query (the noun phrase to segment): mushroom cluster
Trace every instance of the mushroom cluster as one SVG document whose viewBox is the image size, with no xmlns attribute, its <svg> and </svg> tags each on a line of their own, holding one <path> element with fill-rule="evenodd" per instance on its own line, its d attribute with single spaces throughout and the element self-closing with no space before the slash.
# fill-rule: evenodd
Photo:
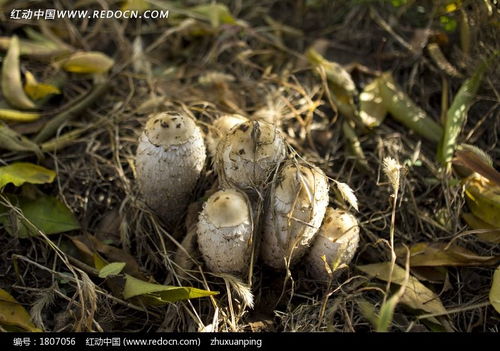
<svg viewBox="0 0 500 351">
<path fill-rule="evenodd" d="M 196 223 L 189 231 L 190 243 L 195 242 L 199 253 L 208 269 L 215 273 L 246 274 L 250 268 L 252 253 L 265 264 L 277 270 L 288 269 L 301 261 L 305 263 L 310 276 L 319 281 L 329 281 L 339 269 L 349 264 L 353 257 L 359 243 L 359 228 L 356 218 L 348 212 L 329 207 L 329 180 L 320 168 L 289 158 L 287 144 L 282 133 L 277 126 L 262 119 L 248 118 L 238 115 L 225 115 L 217 118 L 209 129 L 204 140 L 202 131 L 193 118 L 183 113 L 163 112 L 150 116 L 140 137 L 137 151 L 136 164 L 138 186 L 145 203 L 166 223 L 172 223 L 182 217 L 193 198 L 194 190 L 205 166 L 206 156 L 206 144 L 218 178 L 217 185 L 200 207 Z M 259 252 L 252 252 L 255 248 L 260 248 Z"/>
</svg>

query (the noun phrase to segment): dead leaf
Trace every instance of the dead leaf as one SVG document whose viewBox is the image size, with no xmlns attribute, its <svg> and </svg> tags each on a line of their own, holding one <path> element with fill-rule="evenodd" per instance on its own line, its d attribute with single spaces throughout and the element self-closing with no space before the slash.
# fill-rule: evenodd
<svg viewBox="0 0 500 351">
<path fill-rule="evenodd" d="M 399 302 L 415 310 L 419 310 L 424 311 L 430 314 L 446 314 L 447 312 L 438 296 L 414 277 L 410 276 L 404 293 Z M 395 265 L 391 276 L 390 273 L 391 262 L 386 262 L 382 263 L 378 263 L 361 266 L 356 267 L 371 276 L 384 281 L 390 281 L 399 285 L 403 284 L 405 279 L 405 271 L 402 267 Z"/>
<path fill-rule="evenodd" d="M 411 272 L 417 279 L 431 282 L 432 283 L 442 283 L 446 281 L 448 273 L 447 267 L 433 267 L 419 266 L 417 267 L 411 267 Z"/>
<path fill-rule="evenodd" d="M 31 317 L 24 307 L 15 300 L 7 291 L 0 289 L 0 325 L 5 329 L 11 331 L 18 331 L 41 332 L 42 330 L 36 327 L 31 321 Z"/>
<path fill-rule="evenodd" d="M 351 187 L 345 183 L 343 183 L 338 181 L 334 181 L 339 192 L 344 200 L 348 202 L 352 207 L 358 211 L 358 201 Z"/>
<path fill-rule="evenodd" d="M 455 266 L 486 266 L 497 265 L 500 261 L 500 256 L 480 256 L 468 250 L 458 246 L 453 245 L 449 247 L 444 243 L 427 243 L 423 242 L 421 243 L 415 244 L 410 247 L 410 266 L 414 267 L 427 266 L 425 267 Z M 405 254 L 404 247 L 398 247 L 396 250 L 396 254 L 400 257 L 404 257 Z"/>
<path fill-rule="evenodd" d="M 8 51 L 4 59 L 2 67 L 1 85 L 3 96 L 8 103 L 13 106 L 22 109 L 35 109 L 36 105 L 31 101 L 25 93 L 22 86 L 19 56 L 19 43 L 18 38 L 15 36 L 11 39 Z"/>
<path fill-rule="evenodd" d="M 500 186 L 496 185 L 484 177 L 476 173 L 468 177 L 465 182 L 465 191 L 467 203 L 472 213 L 478 218 L 496 228 L 500 228 Z"/>
<path fill-rule="evenodd" d="M 490 290 L 489 297 L 490 302 L 498 313 L 500 313 L 500 266 L 498 267 L 497 267 L 494 273 L 492 281 L 492 286 Z"/>
<path fill-rule="evenodd" d="M 140 270 L 139 265 L 133 256 L 127 253 L 121 249 L 110 245 L 105 244 L 95 237 L 91 235 L 70 236 L 70 238 L 73 243 L 83 255 L 83 260 L 88 264 L 100 269 L 110 262 L 125 262 L 126 265 L 123 271 L 140 279 L 146 279 L 145 275 Z M 98 256 L 98 261 L 96 261 L 96 254 L 100 254 L 104 257 Z"/>
<path fill-rule="evenodd" d="M 484 241 L 494 243 L 500 243 L 500 230 L 483 221 L 471 213 L 462 213 L 462 217 L 471 228 L 478 230 L 487 230 L 486 232 L 480 233 L 475 234 L 478 238 Z"/>
<path fill-rule="evenodd" d="M 10 121 L 21 122 L 31 122 L 37 120 L 41 117 L 41 114 L 36 112 L 27 112 L 9 109 L 0 109 L 0 120 Z"/>
<path fill-rule="evenodd" d="M 69 72 L 86 74 L 103 73 L 108 71 L 114 64 L 114 60 L 109 57 L 103 53 L 99 52 L 78 52 L 73 54 L 62 62 L 61 67 L 65 70 Z"/>
<path fill-rule="evenodd" d="M 492 161 L 490 157 L 481 150 L 471 146 L 461 144 L 455 154 L 455 156 L 452 162 L 454 165 L 458 165 L 466 168 L 481 175 L 497 185 L 500 186 L 500 173 L 492 165 Z"/>
<path fill-rule="evenodd" d="M 26 81 L 24 87 L 25 92 L 30 98 L 34 100 L 38 100 L 43 98 L 49 95 L 61 94 L 61 91 L 55 86 L 51 84 L 39 83 L 31 72 L 27 71 L 25 74 Z"/>
</svg>

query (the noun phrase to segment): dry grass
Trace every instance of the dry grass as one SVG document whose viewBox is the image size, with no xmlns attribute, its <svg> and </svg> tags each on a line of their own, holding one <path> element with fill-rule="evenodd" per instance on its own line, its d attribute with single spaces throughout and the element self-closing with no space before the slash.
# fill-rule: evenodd
<svg viewBox="0 0 500 351">
<path fill-rule="evenodd" d="M 358 166 L 349 150 L 341 128 L 344 117 L 338 114 L 325 85 L 307 64 L 301 53 L 318 38 L 328 39 L 327 57 L 351 68 L 357 84 L 366 84 L 376 71 L 391 70 L 408 95 L 432 116 L 440 116 L 442 74 L 418 45 L 414 47 L 416 28 L 440 29 L 437 17 L 431 18 L 431 1 L 423 2 L 426 13 L 418 13 L 414 4 L 395 8 L 386 1 L 312 1 L 263 1 L 231 3 L 232 14 L 244 21 L 238 26 L 225 25 L 215 30 L 205 23 L 173 17 L 168 21 L 64 20 L 51 23 L 73 47 L 103 51 L 116 60 L 107 92 L 77 119 L 59 127 L 60 136 L 79 127 L 83 132 L 67 146 L 47 154 L 40 163 L 58 172 L 56 183 L 40 187 L 45 193 L 56 194 L 75 212 L 82 226 L 81 234 L 93 234 L 133 256 L 143 274 L 165 284 L 191 286 L 221 291 L 219 296 L 176 303 L 162 307 L 144 307 L 115 297 L 90 266 L 71 257 L 77 254 L 65 235 L 24 239 L 11 238 L 0 227 L 0 288 L 8 288 L 19 301 L 31 307 L 34 323 L 48 331 L 92 330 L 97 331 L 360 331 L 374 330 L 372 325 L 361 313 L 357 302 L 361 297 L 379 307 L 385 297 L 385 284 L 376 284 L 352 268 L 326 288 L 306 276 L 300 264 L 287 276 L 256 264 L 253 270 L 251 290 L 255 307 L 249 308 L 248 288 L 244 282 L 207 272 L 199 260 L 188 271 L 177 270 L 174 256 L 186 231 L 182 222 L 176 228 L 165 228 L 159 219 L 144 206 L 135 187 L 133 163 L 137 139 L 148 113 L 169 108 L 188 110 L 206 131 L 210 122 L 223 113 L 241 113 L 249 116 L 263 107 L 275 111 L 288 142 L 304 159 L 321 167 L 330 178 L 350 185 L 358 198 L 362 240 L 352 265 L 389 261 L 393 245 L 427 242 L 448 242 L 453 239 L 481 255 L 500 255 L 499 247 L 478 241 L 474 235 L 461 235 L 469 230 L 459 215 L 465 205 L 462 190 L 441 173 L 435 160 L 435 146 L 420 139 L 389 118 L 374 131 L 358 133 L 370 172 Z M 450 312 L 448 330 L 498 332 L 499 315 L 486 304 L 492 273 L 491 267 L 449 268 L 445 282 L 423 282 L 437 293 Z M 498 67 L 486 78 L 462 134 L 462 140 L 488 151 L 499 168 L 500 150 L 498 145 L 499 117 Z M 467 77 L 479 59 L 500 46 L 492 25 L 479 19 L 485 14 L 481 2 L 470 2 L 468 12 L 474 21 L 471 55 L 464 56 L 459 49 L 457 32 L 449 34 L 448 57 Z M 432 330 L 412 311 L 397 307 L 392 331 Z M 64 109 L 64 104 L 90 88 L 90 80 L 72 77 L 64 86 L 64 97 L 50 103 L 50 109 Z M 383 160 L 389 157 L 402 164 L 397 198 L 390 197 L 394 190 L 383 173 Z M 216 179 L 210 160 L 193 198 L 200 199 Z M 2 21 L 0 28 L 5 36 L 20 31 L 25 26 L 39 27 L 40 21 Z M 41 77 L 51 77 L 55 70 L 49 65 L 23 60 L 24 66 Z M 5 164 L 20 159 L 31 160 L 28 155 L 1 151 L 0 161 Z M 450 91 L 456 92 L 462 80 L 448 77 Z M 85 4 L 91 9 L 110 6 L 105 0 Z M 55 7 L 73 8 L 73 1 L 54 1 Z M 331 195 L 334 206 L 347 206 L 341 198 Z M 12 1 L 8 8 L 21 8 L 21 1 Z M 380 18 L 390 25 L 390 32 L 381 26 Z M 37 8 L 35 1 L 22 4 Z M 140 36 L 143 50 L 135 41 Z M 269 21 L 268 16 L 287 27 Z M 204 35 L 193 35 L 202 28 Z"/>
</svg>

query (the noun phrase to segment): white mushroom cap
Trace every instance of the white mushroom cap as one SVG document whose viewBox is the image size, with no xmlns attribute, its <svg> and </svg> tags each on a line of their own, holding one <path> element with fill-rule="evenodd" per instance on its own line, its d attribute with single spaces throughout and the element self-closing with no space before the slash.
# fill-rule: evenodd
<svg viewBox="0 0 500 351">
<path fill-rule="evenodd" d="M 207 136 L 207 147 L 209 151 L 210 155 L 215 156 L 218 144 L 227 134 L 232 128 L 249 120 L 247 118 L 240 115 L 235 114 L 227 115 L 223 115 L 215 120 L 213 123 L 213 130 L 211 130 Z"/>
<path fill-rule="evenodd" d="M 284 140 L 279 131 L 271 124 L 261 121 L 249 121 L 235 126 L 231 130 L 220 144 L 217 154 L 217 160 L 219 175 L 224 183 L 244 189 L 259 187 L 265 182 L 272 172 L 286 156 L 286 150 Z"/>
<path fill-rule="evenodd" d="M 167 222 L 175 222 L 181 217 L 189 202 L 193 191 L 204 165 L 206 157 L 206 152 L 202 134 L 200 129 L 192 119 L 187 116 L 177 113 L 164 113 L 153 114 L 148 120 L 139 141 L 136 158 L 137 183 L 142 196 L 147 204 Z"/>
<path fill-rule="evenodd" d="M 282 170 L 278 179 L 278 183 L 274 185 L 272 190 L 270 207 L 266 214 L 261 249 L 261 257 L 266 264 L 277 269 L 285 269 L 285 258 L 292 266 L 304 254 L 320 227 L 328 204 L 328 184 L 326 176 L 319 168 L 289 163 Z"/>
<path fill-rule="evenodd" d="M 307 257 L 308 266 L 311 274 L 315 279 L 325 281 L 329 279 L 330 275 L 328 270 L 326 264 L 332 269 L 341 265 L 346 265 L 350 263 L 355 253 L 359 243 L 359 226 L 357 220 L 351 213 L 341 210 L 336 210 L 329 207 L 326 212 L 324 221 Z M 325 256 L 326 262 L 321 258 Z"/>
<path fill-rule="evenodd" d="M 211 271 L 219 273 L 244 273 L 249 267 L 249 263 L 252 244 L 252 232 L 253 228 L 249 203 L 245 195 L 236 190 L 231 189 L 219 191 L 211 195 L 204 205 L 202 212 L 200 214 L 197 228 L 199 249 L 203 256 L 205 262 Z"/>
<path fill-rule="evenodd" d="M 197 132 L 198 128 L 193 120 L 186 116 L 176 113 L 167 113 L 163 112 L 154 115 L 148 119 L 144 131 L 150 143 L 156 146 L 160 146 L 165 149 L 184 144 L 190 140 Z"/>
</svg>

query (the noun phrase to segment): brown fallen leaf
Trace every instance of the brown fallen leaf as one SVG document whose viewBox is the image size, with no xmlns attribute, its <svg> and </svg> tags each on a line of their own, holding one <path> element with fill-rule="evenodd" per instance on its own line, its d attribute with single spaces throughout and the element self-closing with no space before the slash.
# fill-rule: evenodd
<svg viewBox="0 0 500 351">
<path fill-rule="evenodd" d="M 478 218 L 496 228 L 500 228 L 500 186 L 495 184 L 479 174 L 475 173 L 465 180 L 465 197 L 470 211 Z"/>
<path fill-rule="evenodd" d="M 123 271 L 140 279 L 146 279 L 145 275 L 140 270 L 139 265 L 133 256 L 127 253 L 121 249 L 110 245 L 105 244 L 95 237 L 87 234 L 87 235 L 75 236 L 69 237 L 73 243 L 82 254 L 83 258 L 82 259 L 89 265 L 93 266 L 98 269 L 103 267 L 96 267 L 96 254 L 103 255 L 104 265 L 110 262 L 125 262 L 126 265 Z"/>
<path fill-rule="evenodd" d="M 486 154 L 484 156 L 479 152 L 483 152 L 480 150 L 476 150 L 466 145 L 461 145 L 455 153 L 455 157 L 452 161 L 454 165 L 458 165 L 464 167 L 481 175 L 497 185 L 500 186 L 500 173 L 493 167 L 491 163 L 491 159 L 488 159 Z"/>
<path fill-rule="evenodd" d="M 416 267 L 412 267 L 411 270 L 412 274 L 419 280 L 428 281 L 432 283 L 442 283 L 446 280 L 448 272 L 445 267 L 433 267 L 420 266 Z"/>
<path fill-rule="evenodd" d="M 65 59 L 61 62 L 61 67 L 65 70 L 69 72 L 85 74 L 92 74 L 108 72 L 114 64 L 114 60 L 109 57 L 101 52 L 89 51 L 91 52 L 78 52 L 74 53 L 69 57 Z"/>
<path fill-rule="evenodd" d="M 462 213 L 462 217 L 468 225 L 474 229 L 479 230 L 485 230 L 485 232 L 475 234 L 481 240 L 488 242 L 500 244 L 500 229 L 494 227 L 486 222 L 483 221 L 471 213 Z"/>
<path fill-rule="evenodd" d="M 410 266 L 415 267 L 428 266 L 426 267 L 453 266 L 488 266 L 497 265 L 500 261 L 500 256 L 480 256 L 471 251 L 455 245 L 449 246 L 445 243 L 427 243 L 423 242 L 415 244 L 410 247 Z M 404 259 L 405 252 L 403 247 L 399 247 L 395 250 L 398 257 L 403 257 Z"/>
<path fill-rule="evenodd" d="M 95 231 L 95 235 L 100 241 L 116 243 L 120 242 L 120 226 L 122 222 L 122 217 L 117 209 L 108 211 L 104 214 L 97 227 Z"/>
<path fill-rule="evenodd" d="M 498 313 L 500 314 L 500 266 L 498 267 L 497 267 L 494 273 L 492 280 L 492 286 L 490 290 L 489 297 L 490 302 Z"/>
<path fill-rule="evenodd" d="M 10 42 L 9 49 L 3 61 L 1 80 L 2 92 L 3 96 L 8 103 L 13 106 L 20 109 L 35 109 L 36 105 L 31 101 L 25 93 L 22 86 L 19 56 L 19 43 L 18 39 L 15 35 Z"/>
<path fill-rule="evenodd" d="M 424 311 L 430 314 L 446 314 L 447 312 L 438 296 L 431 290 L 421 283 L 418 279 L 413 276 L 410 276 L 405 289 L 404 293 L 400 298 L 399 302 L 415 310 L 419 310 Z M 404 283 L 405 277 L 405 271 L 402 267 L 395 265 L 391 275 L 391 262 L 384 262 L 361 266 L 357 266 L 358 269 L 372 277 L 385 281 L 391 280 L 392 283 L 400 285 Z"/>
<path fill-rule="evenodd" d="M 31 321 L 31 317 L 24 307 L 15 300 L 7 291 L 0 289 L 0 325 L 5 329 L 9 331 L 18 331 L 41 332 L 42 330 L 36 327 Z"/>
</svg>

